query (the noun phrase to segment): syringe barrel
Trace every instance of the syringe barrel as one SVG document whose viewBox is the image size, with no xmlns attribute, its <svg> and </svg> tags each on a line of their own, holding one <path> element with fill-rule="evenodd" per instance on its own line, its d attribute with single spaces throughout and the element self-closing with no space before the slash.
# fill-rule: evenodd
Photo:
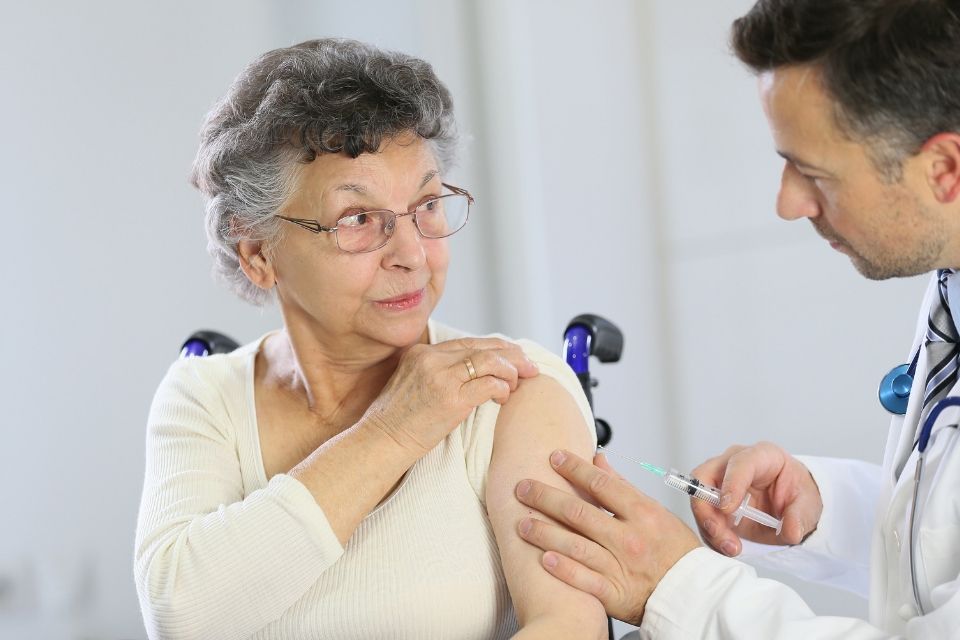
<svg viewBox="0 0 960 640">
<path fill-rule="evenodd" d="M 669 473 L 664 477 L 664 483 L 668 486 L 688 494 L 690 496 L 709 503 L 715 506 L 719 506 L 720 499 L 719 492 L 716 488 L 704 484 L 695 478 L 682 474 L 675 469 L 671 469 Z"/>
<path fill-rule="evenodd" d="M 694 498 L 707 502 L 718 508 L 720 501 L 720 491 L 714 487 L 703 483 L 691 476 L 685 475 L 672 468 L 663 480 L 666 485 L 683 492 Z M 740 506 L 733 514 L 735 525 L 739 525 L 741 518 L 746 517 L 760 524 L 773 528 L 779 534 L 782 527 L 782 519 L 778 519 L 749 505 L 750 495 L 748 492 Z"/>
</svg>

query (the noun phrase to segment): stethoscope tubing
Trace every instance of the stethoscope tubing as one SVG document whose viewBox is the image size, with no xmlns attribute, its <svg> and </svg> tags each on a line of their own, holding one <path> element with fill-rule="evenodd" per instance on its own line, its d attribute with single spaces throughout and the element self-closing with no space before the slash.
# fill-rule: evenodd
<svg viewBox="0 0 960 640">
<path fill-rule="evenodd" d="M 917 561 L 918 553 L 917 544 L 919 519 L 918 512 L 919 492 L 922 476 L 925 452 L 930 441 L 934 427 L 940 415 L 945 409 L 960 405 L 960 396 L 949 396 L 936 402 L 925 418 L 914 446 L 917 450 L 917 460 L 914 477 L 914 483 L 909 522 L 909 563 L 911 575 L 911 584 L 914 596 L 920 615 L 925 615 L 925 608 L 921 599 L 917 574 Z M 882 379 L 878 392 L 879 399 L 882 406 L 893 414 L 901 415 L 905 414 L 916 371 L 920 351 L 918 347 L 909 365 L 900 365 L 894 368 Z"/>
<path fill-rule="evenodd" d="M 914 481 L 913 494 L 909 524 L 909 563 L 911 575 L 911 584 L 916 604 L 920 615 L 925 615 L 925 611 L 923 603 L 920 596 L 916 567 L 917 549 L 916 550 L 917 527 L 917 518 L 916 514 L 919 495 L 919 489 L 921 481 L 923 464 L 923 452 L 919 452 L 916 465 Z"/>
<path fill-rule="evenodd" d="M 920 615 L 925 615 L 926 611 L 921 600 L 916 568 L 918 552 L 917 545 L 919 518 L 918 514 L 919 492 L 922 476 L 925 452 L 930 441 L 934 427 L 941 413 L 947 408 L 960 406 L 960 396 L 949 396 L 936 402 L 924 420 L 915 446 L 918 452 L 914 478 L 913 497 L 911 505 L 909 524 L 909 562 L 911 574 L 911 583 L 915 599 Z"/>
</svg>

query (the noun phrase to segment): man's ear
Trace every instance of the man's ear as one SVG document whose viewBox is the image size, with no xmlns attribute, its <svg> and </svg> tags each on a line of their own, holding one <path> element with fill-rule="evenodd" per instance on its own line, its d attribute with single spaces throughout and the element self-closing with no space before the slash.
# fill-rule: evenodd
<svg viewBox="0 0 960 640">
<path fill-rule="evenodd" d="M 272 289 L 276 283 L 276 276 L 271 260 L 264 254 L 262 242 L 253 240 L 239 240 L 237 247 L 238 256 L 241 268 L 249 280 L 258 287 L 265 290 Z"/>
<path fill-rule="evenodd" d="M 929 158 L 926 166 L 927 180 L 935 198 L 942 204 L 954 202 L 960 197 L 960 134 L 949 132 L 936 134 L 921 147 L 921 152 Z"/>
</svg>

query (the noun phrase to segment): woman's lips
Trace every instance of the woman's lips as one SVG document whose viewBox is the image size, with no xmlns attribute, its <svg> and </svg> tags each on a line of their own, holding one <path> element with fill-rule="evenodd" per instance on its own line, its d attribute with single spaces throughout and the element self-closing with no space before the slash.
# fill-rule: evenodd
<svg viewBox="0 0 960 640">
<path fill-rule="evenodd" d="M 419 290 L 393 298 L 375 301 L 375 305 L 382 309 L 396 311 L 403 311 L 415 308 L 420 305 L 424 297 L 424 288 Z"/>
</svg>

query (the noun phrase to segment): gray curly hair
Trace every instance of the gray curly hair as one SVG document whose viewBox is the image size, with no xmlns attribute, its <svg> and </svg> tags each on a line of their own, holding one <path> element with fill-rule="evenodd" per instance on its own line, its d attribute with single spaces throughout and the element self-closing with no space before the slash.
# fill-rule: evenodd
<svg viewBox="0 0 960 640">
<path fill-rule="evenodd" d="M 417 58 L 344 39 L 319 39 L 267 52 L 254 61 L 234 80 L 226 95 L 210 111 L 201 130 L 201 144 L 192 168 L 191 182 L 205 195 L 208 250 L 214 258 L 214 273 L 246 300 L 259 306 L 273 299 L 273 295 L 250 282 L 241 269 L 236 246 L 241 239 L 261 240 L 269 249 L 281 233 L 280 220 L 274 217 L 291 193 L 298 168 L 325 153 L 342 153 L 352 158 L 379 150 L 381 143 L 401 133 L 414 132 L 431 144 L 442 174 L 455 162 L 458 140 L 451 96 L 427 62 Z"/>
</svg>

